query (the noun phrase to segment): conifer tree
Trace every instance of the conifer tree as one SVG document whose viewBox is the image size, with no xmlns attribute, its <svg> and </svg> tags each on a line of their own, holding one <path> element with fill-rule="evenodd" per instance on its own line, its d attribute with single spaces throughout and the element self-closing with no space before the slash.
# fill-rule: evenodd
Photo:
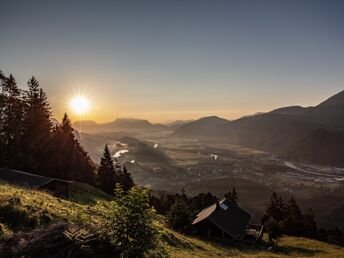
<svg viewBox="0 0 344 258">
<path fill-rule="evenodd" d="M 299 236 L 301 235 L 302 227 L 302 222 L 303 216 L 299 207 L 296 202 L 294 198 L 291 198 L 287 203 L 286 205 L 285 216 L 283 223 L 284 233 L 290 235 Z"/>
<path fill-rule="evenodd" d="M 117 182 L 118 180 L 116 174 L 114 162 L 111 156 L 109 149 L 108 150 L 108 145 L 105 145 L 104 152 L 103 150 L 103 155 L 101 158 L 100 165 L 98 169 L 98 173 L 99 185 L 101 189 L 105 192 L 109 194 L 114 194 L 114 190 Z"/>
<path fill-rule="evenodd" d="M 318 233 L 317 226 L 317 225 L 315 221 L 312 209 L 307 209 L 305 214 L 303 215 L 302 219 L 303 225 L 301 234 L 302 236 L 312 238 L 316 238 Z"/>
<path fill-rule="evenodd" d="M 286 212 L 286 206 L 281 197 L 276 194 L 278 193 L 274 192 L 273 193 L 267 206 L 265 214 L 263 218 L 263 220 L 268 220 L 270 217 L 274 219 L 275 221 L 280 222 L 283 220 L 284 220 Z"/>
<path fill-rule="evenodd" d="M 7 78 L 1 75 L 2 86 L 1 103 L 1 140 L 0 144 L 2 147 L 2 151 L 1 166 L 13 168 L 20 168 L 21 164 L 20 162 L 22 153 L 20 144 L 22 139 L 23 125 L 23 102 L 21 92 L 13 76 L 11 75 Z"/>
<path fill-rule="evenodd" d="M 170 208 L 170 209 L 167 214 L 168 223 L 171 228 L 184 233 L 190 230 L 191 225 L 192 221 L 192 214 L 187 203 L 187 201 L 182 198 L 178 197 L 177 197 L 174 203 Z"/>
<path fill-rule="evenodd" d="M 44 91 L 40 88 L 37 80 L 33 76 L 28 82 L 28 89 L 25 93 L 24 97 L 26 105 L 25 104 L 24 126 L 23 147 L 26 157 L 25 171 L 41 174 L 45 175 L 49 161 L 50 154 L 49 145 L 51 138 L 52 122 L 51 124 L 50 117 L 51 113 L 48 101 Z"/>
<path fill-rule="evenodd" d="M 262 220 L 271 238 L 275 238 L 283 234 L 291 235 L 296 236 L 301 236 L 313 238 L 317 237 L 317 227 L 312 211 L 308 210 L 306 214 L 302 214 L 301 210 L 297 204 L 294 198 L 292 198 L 286 203 L 283 202 L 282 198 L 275 193 L 273 193 L 269 202 L 264 216 Z"/>
<path fill-rule="evenodd" d="M 124 191 L 128 191 L 129 190 L 134 186 L 134 182 L 131 175 L 128 171 L 126 167 L 127 166 L 124 166 L 120 177 L 120 182 Z"/>
<path fill-rule="evenodd" d="M 3 88 L 5 84 L 6 80 L 6 78 L 2 72 L 1 70 L 0 73 L 0 153 L 3 155 L 0 155 L 0 167 L 5 165 L 5 156 L 4 158 L 5 149 L 3 144 L 4 142 L 4 125 L 5 127 L 4 120 L 5 118 L 4 113 L 5 101 L 5 97 Z"/>
<path fill-rule="evenodd" d="M 215 203 L 216 203 L 217 199 L 216 196 L 215 196 L 208 192 L 209 193 L 201 193 L 197 195 L 192 197 L 189 202 L 190 209 L 194 211 L 196 214 L 202 210 L 203 209 Z"/>
<path fill-rule="evenodd" d="M 234 205 L 238 206 L 238 195 L 235 188 L 231 188 L 233 189 L 231 190 L 223 196 L 227 199 L 233 203 Z"/>
<path fill-rule="evenodd" d="M 94 166 L 91 160 L 88 155 L 81 146 L 79 142 L 75 138 L 71 122 L 66 113 L 60 125 L 55 128 L 53 132 L 53 149 L 55 152 L 54 156 L 53 169 L 54 173 L 52 176 L 64 179 L 72 180 L 94 184 Z"/>
</svg>

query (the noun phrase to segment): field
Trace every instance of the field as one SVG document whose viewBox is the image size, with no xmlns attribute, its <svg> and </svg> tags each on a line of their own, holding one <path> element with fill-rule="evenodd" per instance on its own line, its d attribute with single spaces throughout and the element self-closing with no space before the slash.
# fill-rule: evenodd
<svg viewBox="0 0 344 258">
<path fill-rule="evenodd" d="M 183 235 L 166 228 L 163 217 L 159 216 L 156 222 L 159 228 L 160 233 L 159 244 L 155 250 L 151 250 L 147 256 L 159 255 L 159 257 L 265 257 L 284 257 L 288 256 L 303 257 L 344 257 L 344 249 L 336 246 L 327 244 L 317 241 L 302 238 L 286 237 L 282 237 L 277 248 L 267 251 L 268 245 L 264 244 L 255 247 L 242 244 L 229 245 L 228 243 L 217 243 L 204 241 L 191 237 Z M 38 212 L 41 219 L 47 216 L 51 218 L 48 222 L 37 224 L 35 228 L 44 227 L 48 224 L 55 223 L 61 221 L 67 221 L 72 224 L 95 223 L 105 219 L 97 208 L 98 205 L 107 206 L 108 202 L 111 198 L 103 193 L 91 187 L 84 185 L 76 185 L 72 192 L 72 198 L 70 201 L 56 198 L 47 193 L 8 185 L 0 182 L 0 199 L 2 203 L 14 198 L 20 200 L 18 203 L 20 209 L 29 209 L 31 216 Z M 2 234 L 1 235 L 7 237 L 12 234 L 10 227 L 6 225 L 6 221 L 1 221 Z"/>
</svg>

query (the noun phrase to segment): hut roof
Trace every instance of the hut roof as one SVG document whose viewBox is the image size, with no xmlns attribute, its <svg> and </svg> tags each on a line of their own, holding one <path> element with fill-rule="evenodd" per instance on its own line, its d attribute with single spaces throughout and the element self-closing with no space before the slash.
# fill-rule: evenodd
<svg viewBox="0 0 344 258">
<path fill-rule="evenodd" d="M 251 215 L 246 212 L 228 200 L 224 199 L 217 203 L 216 203 L 204 209 L 199 213 L 195 219 L 192 224 L 195 225 L 202 222 L 202 221 L 206 220 L 213 224 L 228 234 L 237 239 L 242 238 L 245 234 L 247 226 L 251 219 Z"/>
<path fill-rule="evenodd" d="M 59 181 L 69 183 L 69 181 L 66 181 L 58 179 L 42 176 L 16 170 L 4 168 L 0 168 L 0 181 L 4 181 L 11 184 L 17 184 L 15 185 L 25 186 L 33 188 L 39 188 L 53 181 Z"/>
</svg>

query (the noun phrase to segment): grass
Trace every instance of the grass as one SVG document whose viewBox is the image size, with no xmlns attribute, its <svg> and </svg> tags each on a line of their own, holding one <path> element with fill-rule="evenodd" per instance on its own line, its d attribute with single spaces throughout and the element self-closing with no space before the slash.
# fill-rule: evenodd
<svg viewBox="0 0 344 258">
<path fill-rule="evenodd" d="M 44 192 L 1 183 L 0 184 L 0 205 L 6 205 L 6 202 L 13 200 L 19 200 L 19 203 L 13 204 L 12 203 L 13 209 L 25 211 L 31 215 L 37 217 L 38 223 L 33 226 L 37 227 L 46 225 L 39 221 L 43 215 L 51 218 L 51 222 L 63 221 L 75 224 L 87 223 L 90 224 L 95 224 L 104 219 L 104 214 L 99 211 L 99 207 L 106 207 L 109 203 L 110 197 L 102 192 L 90 186 L 82 184 L 75 184 L 71 190 L 71 200 L 66 200 L 54 197 L 48 193 Z M 2 221 L 0 216 L 0 223 L 7 223 Z"/>
<path fill-rule="evenodd" d="M 178 258 L 187 257 L 191 258 L 222 257 L 277 257 L 275 258 L 284 257 L 326 257 L 331 258 L 338 257 L 344 257 L 344 248 L 314 240 L 304 238 L 290 237 L 283 237 L 280 239 L 279 246 L 270 251 L 267 250 L 267 246 L 259 247 L 240 245 L 234 247 L 227 246 L 223 244 L 204 241 L 197 239 L 198 238 L 187 237 L 175 232 L 169 234 L 174 236 L 166 247 L 166 249 L 170 256 Z"/>
<path fill-rule="evenodd" d="M 161 234 L 160 241 L 159 250 L 154 250 L 147 256 L 152 258 L 155 253 L 155 257 L 191 257 L 199 258 L 206 257 L 286 257 L 290 256 L 299 257 L 344 257 L 344 248 L 339 247 L 314 240 L 292 237 L 282 237 L 279 242 L 279 246 L 268 252 L 266 245 L 256 247 L 252 246 L 244 245 L 229 246 L 224 244 L 204 241 L 193 237 L 186 236 L 171 230 L 164 226 L 163 217 L 159 215 L 157 222 Z M 0 182 L 0 206 L 8 205 L 9 202 L 14 205 L 13 207 L 21 212 L 27 212 L 30 216 L 34 216 L 36 223 L 33 227 L 45 227 L 48 220 L 42 220 L 47 216 L 50 218 L 49 223 L 60 221 L 66 221 L 73 224 L 96 224 L 106 219 L 106 215 L 101 211 L 108 207 L 111 197 L 96 189 L 87 185 L 81 184 L 75 184 L 71 190 L 71 200 L 66 200 L 57 198 L 47 193 L 9 185 Z M 7 221 L 1 220 L 1 213 L 0 216 L 0 242 L 1 237 L 10 235 L 17 228 L 11 228 Z M 28 231 L 33 229 L 29 227 L 21 229 Z"/>
</svg>

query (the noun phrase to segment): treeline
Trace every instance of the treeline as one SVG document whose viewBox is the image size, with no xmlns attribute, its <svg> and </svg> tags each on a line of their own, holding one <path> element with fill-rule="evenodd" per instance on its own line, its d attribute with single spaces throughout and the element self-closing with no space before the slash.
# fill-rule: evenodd
<svg viewBox="0 0 344 258">
<path fill-rule="evenodd" d="M 216 196 L 210 193 L 201 193 L 195 196 L 187 196 L 184 190 L 182 190 L 181 193 L 171 194 L 164 194 L 159 196 L 151 195 L 150 200 L 151 205 L 156 209 L 157 213 L 161 214 L 166 216 L 169 226 L 173 229 L 179 231 L 183 233 L 193 233 L 192 229 L 191 224 L 193 220 L 200 211 L 209 206 L 214 204 L 218 199 Z M 236 188 L 232 188 L 223 196 L 236 205 L 238 205 L 238 195 L 235 189 Z"/>
<path fill-rule="evenodd" d="M 339 228 L 328 230 L 322 229 L 318 230 L 316 222 L 313 213 L 311 209 L 306 210 L 306 212 L 302 212 L 295 199 L 291 198 L 286 203 L 277 193 L 273 193 L 269 201 L 266 206 L 264 215 L 261 219 L 261 223 L 264 225 L 265 231 L 268 235 L 271 242 L 277 244 L 278 238 L 283 235 L 305 237 L 320 240 L 326 242 L 344 246 L 344 234 Z M 198 213 L 207 207 L 214 204 L 218 200 L 217 196 L 207 193 L 202 193 L 195 196 L 187 196 L 183 189 L 181 193 L 171 194 L 166 194 L 158 196 L 150 196 L 150 204 L 155 208 L 158 213 L 166 216 L 169 227 L 180 232 L 190 234 L 197 233 L 192 230 L 191 223 Z M 232 188 L 223 196 L 239 207 L 239 197 L 235 188 Z"/>
<path fill-rule="evenodd" d="M 294 198 L 291 198 L 288 202 L 284 202 L 281 196 L 279 196 L 274 192 L 271 197 L 267 205 L 265 214 L 262 219 L 262 224 L 264 224 L 269 235 L 270 241 L 277 238 L 283 234 L 286 235 L 307 237 L 310 238 L 317 238 L 317 226 L 311 209 L 307 209 L 306 213 L 302 213 Z"/>
<path fill-rule="evenodd" d="M 12 75 L 6 76 L 0 71 L 0 167 L 20 170 L 35 174 L 62 179 L 88 183 L 95 186 L 98 186 L 108 193 L 113 194 L 113 189 L 117 182 L 121 184 L 126 191 L 133 185 L 133 181 L 130 175 L 124 167 L 123 170 L 117 161 L 115 166 L 110 154 L 105 152 L 99 168 L 94 164 L 87 153 L 81 146 L 75 136 L 70 120 L 66 113 L 60 123 L 53 123 L 51 117 L 51 109 L 45 93 L 40 86 L 38 81 L 33 77 L 28 81 L 26 90 L 20 90 L 15 79 Z M 109 182 L 112 184 L 111 192 L 108 187 Z"/>
<path fill-rule="evenodd" d="M 265 213 L 262 219 L 262 221 L 269 236 L 270 242 L 276 241 L 281 235 L 298 236 L 315 239 L 334 244 L 344 246 L 344 233 L 338 228 L 328 230 L 322 229 L 318 230 L 316 222 L 314 218 L 313 212 L 310 208 L 303 213 L 297 204 L 294 198 L 290 198 L 286 203 L 278 194 L 274 192 L 271 197 L 267 205 Z"/>
</svg>

